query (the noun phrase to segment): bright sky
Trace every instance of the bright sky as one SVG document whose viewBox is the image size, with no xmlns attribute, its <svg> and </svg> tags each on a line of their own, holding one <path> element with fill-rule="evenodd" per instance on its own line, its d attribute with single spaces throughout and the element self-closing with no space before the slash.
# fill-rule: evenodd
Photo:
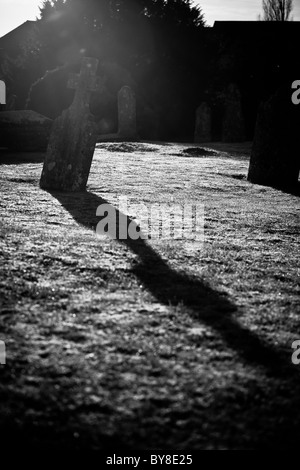
<svg viewBox="0 0 300 470">
<path fill-rule="evenodd" d="M 257 20 L 258 15 L 262 12 L 262 0 L 194 0 L 194 3 L 200 5 L 205 15 L 205 18 L 208 24 L 213 25 L 215 20 L 244 20 L 253 21 Z M 294 6 L 292 15 L 295 21 L 300 21 L 300 0 L 293 0 L 293 4 Z"/>
<path fill-rule="evenodd" d="M 201 6 L 208 24 L 212 25 L 215 20 L 256 20 L 258 15 L 261 11 L 262 0 L 194 0 L 194 3 Z M 0 37 L 7 33 L 27 20 L 34 20 L 39 14 L 38 6 L 43 2 L 40 0 L 0 0 Z M 300 0 L 294 0 L 294 10 L 293 15 L 295 20 L 300 20 Z"/>
</svg>

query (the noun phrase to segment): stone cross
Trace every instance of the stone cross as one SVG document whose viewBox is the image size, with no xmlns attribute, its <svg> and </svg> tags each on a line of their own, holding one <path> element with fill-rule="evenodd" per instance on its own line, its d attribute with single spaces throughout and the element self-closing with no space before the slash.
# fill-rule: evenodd
<svg viewBox="0 0 300 470">
<path fill-rule="evenodd" d="M 71 74 L 68 84 L 68 87 L 76 90 L 73 102 L 69 108 L 63 111 L 62 115 L 54 121 L 45 159 L 42 173 L 40 183 L 41 188 L 45 189 L 67 191 L 85 191 L 97 138 L 97 127 L 93 117 L 90 112 L 89 107 L 89 100 L 92 92 L 100 90 L 102 86 L 103 80 L 96 76 L 98 61 L 97 59 L 85 57 L 82 60 L 81 70 L 79 75 Z"/>
<path fill-rule="evenodd" d="M 120 90 L 118 94 L 118 136 L 122 139 L 128 140 L 137 138 L 136 119 L 136 100 L 135 95 L 132 89 L 128 86 L 123 86 Z"/>
</svg>

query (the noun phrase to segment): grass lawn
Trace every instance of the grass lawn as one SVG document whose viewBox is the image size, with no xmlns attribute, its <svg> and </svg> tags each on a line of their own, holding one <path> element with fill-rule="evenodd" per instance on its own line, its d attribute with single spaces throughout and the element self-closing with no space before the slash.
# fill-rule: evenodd
<svg viewBox="0 0 300 470">
<path fill-rule="evenodd" d="M 300 338 L 299 309 L 299 197 L 270 188 L 251 184 L 246 180 L 249 158 L 249 145 L 215 145 L 214 151 L 202 152 L 191 144 L 102 144 L 96 149 L 86 193 L 49 193 L 38 188 L 43 156 L 38 154 L 1 154 L 0 281 L 1 304 L 0 321 L 0 339 L 6 343 L 7 364 L 0 366 L 0 431 L 3 444 L 43 446 L 49 449 L 67 448 L 200 450 L 205 449 L 283 449 L 295 447 L 300 441 L 300 367 L 291 363 L 292 342 Z M 119 240 L 97 237 L 95 228 L 100 219 L 96 214 L 97 207 L 104 202 L 118 208 L 119 196 L 127 196 L 131 203 L 182 203 L 192 201 L 205 205 L 204 244 L 173 239 Z M 128 216 L 132 221 L 137 216 L 129 208 Z"/>
</svg>

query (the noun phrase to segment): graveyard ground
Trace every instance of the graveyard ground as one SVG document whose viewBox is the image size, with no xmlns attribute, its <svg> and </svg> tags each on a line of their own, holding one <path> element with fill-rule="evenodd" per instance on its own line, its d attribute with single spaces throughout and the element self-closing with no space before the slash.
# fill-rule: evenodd
<svg viewBox="0 0 300 470">
<path fill-rule="evenodd" d="M 48 449 L 68 448 L 125 449 L 163 449 L 184 450 L 207 449 L 290 448 L 300 443 L 300 366 L 291 364 L 292 342 L 300 338 L 299 319 L 299 199 L 296 195 L 248 183 L 246 179 L 250 145 L 234 146 L 217 145 L 215 153 L 196 150 L 193 144 L 103 144 L 96 150 L 86 194 L 48 193 L 38 186 L 43 154 L 1 154 L 1 257 L 0 288 L 1 294 L 0 339 L 6 342 L 7 364 L 0 366 L 0 421 L 1 445 L 43 446 Z M 192 201 L 205 205 L 205 243 L 187 246 L 182 240 L 129 241 L 102 239 L 95 235 L 96 208 L 105 201 L 117 207 L 119 195 L 128 195 L 130 202 L 154 203 Z"/>
</svg>

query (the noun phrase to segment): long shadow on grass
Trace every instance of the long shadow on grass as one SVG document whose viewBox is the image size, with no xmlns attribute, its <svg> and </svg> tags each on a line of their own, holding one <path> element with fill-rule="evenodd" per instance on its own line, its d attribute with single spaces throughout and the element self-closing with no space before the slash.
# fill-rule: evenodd
<svg viewBox="0 0 300 470">
<path fill-rule="evenodd" d="M 229 347 L 238 352 L 245 361 L 266 367 L 272 374 L 283 373 L 282 367 L 290 366 L 281 352 L 263 342 L 259 337 L 244 327 L 234 318 L 233 314 L 238 308 L 224 295 L 214 290 L 203 282 L 188 275 L 173 270 L 147 242 L 141 239 L 136 240 L 128 239 L 118 241 L 126 246 L 139 257 L 139 263 L 133 268 L 133 272 L 153 295 L 162 304 L 175 306 L 180 304 L 190 312 L 194 318 L 214 328 L 222 337 Z M 97 195 L 89 192 L 77 193 L 64 193 L 55 191 L 51 193 L 73 217 L 78 223 L 94 231 L 101 217 L 96 217 L 96 210 L 99 205 L 107 204 L 116 211 L 117 227 L 117 234 L 119 233 L 118 224 L 120 215 L 127 226 L 134 221 L 109 204 L 108 201 Z M 293 371 L 288 367 L 290 373 Z"/>
<path fill-rule="evenodd" d="M 278 190 L 284 193 L 300 197 L 300 183 L 299 181 L 293 185 L 287 186 L 286 186 L 266 185 Z"/>
</svg>

